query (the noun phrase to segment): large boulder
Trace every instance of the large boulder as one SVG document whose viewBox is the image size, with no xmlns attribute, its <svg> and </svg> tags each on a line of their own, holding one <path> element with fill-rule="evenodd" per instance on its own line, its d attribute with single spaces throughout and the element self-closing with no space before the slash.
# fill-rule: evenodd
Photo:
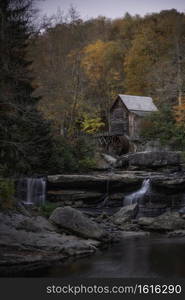
<svg viewBox="0 0 185 300">
<path fill-rule="evenodd" d="M 136 203 L 134 204 L 128 205 L 123 207 L 116 213 L 112 216 L 112 219 L 115 224 L 120 225 L 124 224 L 124 223 L 129 221 L 136 216 L 136 215 L 138 211 L 138 204 Z"/>
<path fill-rule="evenodd" d="M 150 217 L 142 217 L 138 219 L 138 225 L 142 226 L 140 227 L 145 227 L 149 226 L 154 223 L 154 218 Z"/>
<path fill-rule="evenodd" d="M 46 267 L 69 256 L 82 256 L 89 255 L 95 252 L 101 243 L 98 240 L 86 239 L 59 231 L 57 226 L 53 225 L 46 219 L 40 216 L 32 217 L 28 217 L 16 212 L 5 213 L 1 212 L 0 213 L 0 275 L 6 275 L 11 276 L 14 272 L 16 275 L 19 271 L 21 275 L 25 271 Z"/>
<path fill-rule="evenodd" d="M 142 218 L 138 220 L 138 224 L 144 229 L 155 231 L 171 231 L 176 230 L 185 229 L 185 221 L 184 219 L 180 217 L 179 213 L 175 212 L 167 212 L 155 218 Z"/>
<path fill-rule="evenodd" d="M 182 163 L 181 152 L 169 151 L 147 151 L 145 152 L 139 152 L 127 154 L 122 156 L 118 158 L 115 164 L 116 168 L 124 168 L 128 166 L 129 166 L 130 169 L 138 168 L 136 169 L 152 169 L 168 167 L 176 167 L 181 165 Z"/>
<path fill-rule="evenodd" d="M 69 207 L 65 207 L 63 208 L 59 207 L 54 210 L 50 217 L 50 221 L 51 221 L 55 224 L 61 228 L 65 229 L 68 231 L 85 238 L 90 238 L 98 240 L 107 240 L 108 236 L 106 232 L 101 228 L 101 226 L 91 220 L 81 212 L 79 210 Z"/>
<path fill-rule="evenodd" d="M 181 163 L 181 157 L 180 152 L 170 151 L 151 151 L 149 152 L 137 152 L 130 155 L 129 156 L 129 165 L 131 166 L 135 166 L 145 168 L 158 168 L 170 166 L 179 166 Z"/>
</svg>

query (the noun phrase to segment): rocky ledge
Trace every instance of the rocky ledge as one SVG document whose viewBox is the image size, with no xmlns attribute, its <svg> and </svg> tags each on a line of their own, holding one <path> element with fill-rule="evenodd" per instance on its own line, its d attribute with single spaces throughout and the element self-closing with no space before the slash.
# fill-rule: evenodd
<svg viewBox="0 0 185 300">
<path fill-rule="evenodd" d="M 151 171 L 130 171 L 126 170 L 122 171 L 114 170 L 114 172 L 87 174 L 59 175 L 48 176 L 48 186 L 47 197 L 48 201 L 54 202 L 58 206 L 64 206 L 69 205 L 76 208 L 103 207 L 105 201 L 107 206 L 111 208 L 121 207 L 125 198 L 129 195 L 138 191 L 142 188 L 143 181 L 146 179 L 150 179 L 150 184 L 149 188 L 139 201 L 141 216 L 157 216 L 164 212 L 169 208 L 177 210 L 184 206 L 185 206 L 185 172 L 182 171 L 173 173 L 169 173 L 167 170 L 163 172 Z"/>
<path fill-rule="evenodd" d="M 97 249 L 106 243 L 111 242 L 113 236 L 98 224 L 91 220 L 80 212 L 70 207 L 64 208 L 57 208 L 52 214 L 49 220 L 41 216 L 32 216 L 24 215 L 16 211 L 0 212 L 0 275 L 6 275 L 40 268 L 48 266 L 57 261 L 62 261 L 70 256 L 77 257 L 91 254 L 97 251 Z"/>
<path fill-rule="evenodd" d="M 176 167 L 176 170 L 182 169 L 181 168 L 184 160 L 182 155 L 181 152 L 175 151 L 148 151 L 144 152 L 139 152 L 127 154 L 120 157 L 114 162 L 114 166 L 118 168 L 134 168 L 142 170 L 147 169 L 160 169 L 172 167 Z"/>
<path fill-rule="evenodd" d="M 23 275 L 25 271 L 39 269 L 63 262 L 70 257 L 76 258 L 93 254 L 103 246 L 107 245 L 112 242 L 118 242 L 125 239 L 132 238 L 149 238 L 151 232 L 164 233 L 171 237 L 185 237 L 185 209 L 180 212 L 167 212 L 157 217 L 145 217 L 137 218 L 139 208 L 138 204 L 131 204 L 123 207 L 112 215 L 108 215 L 104 212 L 97 216 L 90 212 L 83 213 L 76 209 L 69 207 L 60 207 L 54 210 L 49 219 L 39 216 L 29 216 L 16 211 L 0 212 L 0 276 Z"/>
</svg>

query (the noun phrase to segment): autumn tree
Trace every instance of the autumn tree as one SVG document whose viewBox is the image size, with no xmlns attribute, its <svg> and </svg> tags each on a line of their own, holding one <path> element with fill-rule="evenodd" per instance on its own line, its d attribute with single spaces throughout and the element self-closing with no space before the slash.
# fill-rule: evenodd
<svg viewBox="0 0 185 300">
<path fill-rule="evenodd" d="M 185 20 L 184 14 L 180 14 L 175 9 L 170 11 L 163 11 L 159 14 L 154 14 L 145 18 L 142 23 L 140 30 L 133 41 L 132 46 L 127 56 L 125 61 L 126 81 L 126 85 L 128 93 L 143 95 L 151 95 L 158 101 L 158 105 L 162 105 L 168 102 L 170 106 L 173 105 L 179 101 L 180 89 L 182 94 L 182 88 L 185 77 L 183 73 L 185 60 L 184 43 L 185 45 L 184 34 L 185 26 L 183 25 Z"/>
<path fill-rule="evenodd" d="M 94 92 L 91 97 L 94 97 L 94 102 L 99 111 L 103 113 L 109 120 L 109 111 L 111 103 L 117 93 L 121 92 L 123 89 L 123 74 L 122 70 L 123 56 L 123 52 L 120 44 L 114 41 L 104 42 L 99 40 L 94 43 L 90 44 L 83 49 L 84 56 L 82 59 L 82 66 L 86 75 L 89 80 L 89 83 Z"/>
</svg>

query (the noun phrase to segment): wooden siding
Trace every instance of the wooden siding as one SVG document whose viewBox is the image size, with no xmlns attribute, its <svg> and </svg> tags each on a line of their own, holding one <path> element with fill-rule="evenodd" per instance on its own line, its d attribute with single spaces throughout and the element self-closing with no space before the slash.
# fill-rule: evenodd
<svg viewBox="0 0 185 300">
<path fill-rule="evenodd" d="M 134 139 L 139 137 L 141 128 L 141 117 L 139 117 L 133 113 L 131 111 L 129 114 L 129 134 L 130 138 Z"/>
<path fill-rule="evenodd" d="M 111 112 L 110 121 L 110 123 L 111 133 L 119 135 L 128 134 L 129 130 L 129 117 L 128 119 L 129 114 L 128 111 L 122 102 L 118 99 L 115 104 Z"/>
</svg>

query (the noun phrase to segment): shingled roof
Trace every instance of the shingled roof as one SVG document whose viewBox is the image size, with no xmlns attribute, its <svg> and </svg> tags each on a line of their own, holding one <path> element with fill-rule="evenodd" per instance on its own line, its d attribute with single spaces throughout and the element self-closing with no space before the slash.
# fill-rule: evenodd
<svg viewBox="0 0 185 300">
<path fill-rule="evenodd" d="M 136 113 L 137 111 L 146 112 L 159 111 L 153 102 L 153 101 L 151 97 L 137 96 L 127 95 L 119 94 L 118 97 L 120 97 L 120 98 L 129 111 L 132 111 Z"/>
</svg>

